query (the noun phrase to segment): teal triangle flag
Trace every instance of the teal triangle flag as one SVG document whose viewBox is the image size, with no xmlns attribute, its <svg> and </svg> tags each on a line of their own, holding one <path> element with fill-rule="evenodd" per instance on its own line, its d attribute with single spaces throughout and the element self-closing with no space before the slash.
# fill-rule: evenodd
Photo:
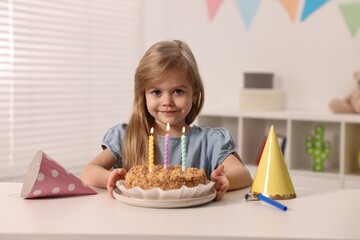
<svg viewBox="0 0 360 240">
<path fill-rule="evenodd" d="M 246 29 L 250 29 L 249 28 L 251 25 L 259 6 L 261 0 L 237 0 L 237 4 L 244 23 Z"/>
<path fill-rule="evenodd" d="M 343 16 L 348 28 L 350 32 L 352 37 L 355 37 L 357 31 L 360 25 L 360 3 L 346 3 L 338 5 Z"/>
<path fill-rule="evenodd" d="M 330 0 L 305 0 L 305 2 L 301 18 L 301 21 L 304 21 L 306 19 L 317 10 L 322 6 L 328 2 Z"/>
</svg>

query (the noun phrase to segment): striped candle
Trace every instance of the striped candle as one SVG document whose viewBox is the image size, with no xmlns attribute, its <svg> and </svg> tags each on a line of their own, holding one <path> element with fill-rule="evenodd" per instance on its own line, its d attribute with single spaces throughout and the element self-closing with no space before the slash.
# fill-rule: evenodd
<svg viewBox="0 0 360 240">
<path fill-rule="evenodd" d="M 154 167 L 155 167 L 154 160 L 154 138 L 153 134 L 154 132 L 154 128 L 152 127 L 150 131 L 151 135 L 149 137 L 149 157 L 148 155 L 149 161 L 149 170 L 151 173 Z"/>
<path fill-rule="evenodd" d="M 165 149 L 164 156 L 165 154 L 164 159 L 164 169 L 166 170 L 168 169 L 169 161 L 168 156 L 169 158 L 169 144 L 170 134 L 169 136 L 170 127 L 169 123 L 167 123 L 165 139 Z"/>
<path fill-rule="evenodd" d="M 181 141 L 181 146 L 182 162 L 182 171 L 185 172 L 186 168 L 186 140 L 185 131 L 185 127 L 183 127 L 182 130 L 183 136 L 182 134 Z"/>
</svg>

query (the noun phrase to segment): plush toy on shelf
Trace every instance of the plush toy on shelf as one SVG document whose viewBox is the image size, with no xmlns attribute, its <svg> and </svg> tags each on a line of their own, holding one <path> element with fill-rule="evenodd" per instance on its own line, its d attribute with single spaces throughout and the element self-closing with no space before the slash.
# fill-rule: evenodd
<svg viewBox="0 0 360 240">
<path fill-rule="evenodd" d="M 333 99 L 330 103 L 330 108 L 333 112 L 338 113 L 360 113 L 360 71 L 358 71 L 354 73 L 354 79 L 356 82 L 357 86 L 358 87 L 354 90 L 343 99 Z"/>
</svg>

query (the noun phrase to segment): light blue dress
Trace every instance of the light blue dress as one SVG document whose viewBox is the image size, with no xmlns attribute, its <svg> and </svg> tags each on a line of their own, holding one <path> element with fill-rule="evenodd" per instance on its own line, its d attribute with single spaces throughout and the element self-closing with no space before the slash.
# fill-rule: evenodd
<svg viewBox="0 0 360 240">
<path fill-rule="evenodd" d="M 209 180 L 212 171 L 225 160 L 228 155 L 236 152 L 234 141 L 229 131 L 224 128 L 219 128 L 201 127 L 193 125 L 186 134 L 187 151 L 186 166 L 190 167 L 203 168 L 205 171 Z M 118 124 L 111 128 L 106 134 L 103 139 L 102 144 L 103 149 L 108 148 L 115 158 L 116 162 L 115 168 L 122 167 L 122 150 L 127 124 Z M 169 146 L 169 165 L 181 165 L 181 136 L 177 137 L 170 137 Z M 163 163 L 164 159 L 164 148 L 165 136 L 155 136 L 155 145 L 156 151 L 159 155 L 158 159 Z"/>
</svg>

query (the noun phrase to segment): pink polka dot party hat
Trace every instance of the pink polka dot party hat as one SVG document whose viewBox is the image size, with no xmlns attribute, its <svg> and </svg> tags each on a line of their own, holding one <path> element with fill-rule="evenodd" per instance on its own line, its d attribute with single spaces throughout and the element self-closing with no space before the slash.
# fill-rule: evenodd
<svg viewBox="0 0 360 240">
<path fill-rule="evenodd" d="M 49 156 L 47 154 L 40 150 L 35 155 L 31 163 L 30 163 L 28 171 L 25 177 L 21 193 L 21 197 L 27 199 L 49 197 L 71 196 L 78 195 L 82 195 L 97 194 L 94 190 L 85 184 L 78 178 L 64 169 L 60 164 L 55 161 Z"/>
</svg>

